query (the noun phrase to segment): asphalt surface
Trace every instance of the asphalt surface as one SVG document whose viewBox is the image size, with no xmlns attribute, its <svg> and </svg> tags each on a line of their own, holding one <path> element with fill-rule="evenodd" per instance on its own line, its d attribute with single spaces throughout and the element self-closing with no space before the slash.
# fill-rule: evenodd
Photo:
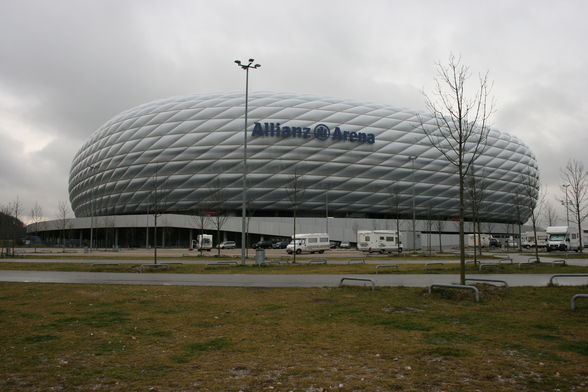
<svg viewBox="0 0 588 392">
<path fill-rule="evenodd" d="M 370 279 L 378 286 L 428 287 L 432 284 L 450 284 L 459 282 L 459 275 L 455 274 L 295 274 L 183 274 L 161 273 L 126 273 L 34 271 L 0 270 L 0 282 L 31 282 L 101 284 L 164 285 L 216 286 L 237 287 L 333 287 L 338 286 L 342 278 Z M 466 278 L 499 280 L 504 281 L 510 286 L 546 286 L 553 274 L 468 274 Z M 23 258 L 3 259 L 2 262 L 65 263 L 141 263 L 150 264 L 154 260 L 143 253 L 140 256 L 147 256 L 141 260 L 99 259 L 88 259 L 80 254 L 70 257 L 46 259 Z M 412 259 L 408 256 L 404 259 L 388 259 L 384 257 L 365 261 L 369 264 L 408 264 L 441 262 L 447 264 L 460 262 L 456 260 L 426 260 Z M 588 277 L 566 277 L 556 280 L 559 285 L 588 285 Z M 185 264 L 202 264 L 219 261 L 212 258 L 205 260 L 184 260 L 181 253 L 170 251 L 168 256 L 173 257 Z M 511 257 L 514 263 L 529 261 L 529 256 L 517 254 L 503 254 Z M 567 259 L 568 265 L 588 266 L 588 259 Z M 330 264 L 348 264 L 348 259 L 336 260 L 326 257 Z M 345 284 L 366 285 L 371 283 L 360 281 L 346 281 Z M 541 257 L 542 262 L 549 262 L 561 256 L 555 254 L 553 258 Z M 361 256 L 350 252 L 349 258 Z M 173 262 L 177 260 L 161 260 L 161 262 Z M 490 264 L 494 260 L 487 260 Z M 317 255 L 317 260 L 322 255 Z"/>
<path fill-rule="evenodd" d="M 308 274 L 196 274 L 138 273 L 74 272 L 1 270 L 0 275 L 0 281 L 8 282 L 66 283 L 99 284 L 163 285 L 215 286 L 238 287 L 337 287 L 342 278 L 371 279 L 377 286 L 427 287 L 433 284 L 450 284 L 459 282 L 459 275 L 455 274 Z M 468 274 L 467 279 L 486 279 L 501 280 L 507 282 L 509 286 L 533 286 L 538 287 L 547 285 L 552 274 Z M 561 285 L 572 285 L 576 286 L 588 284 L 588 276 L 558 278 L 557 283 Z M 345 284 L 360 285 L 369 285 L 369 282 L 359 281 L 346 281 Z"/>
</svg>

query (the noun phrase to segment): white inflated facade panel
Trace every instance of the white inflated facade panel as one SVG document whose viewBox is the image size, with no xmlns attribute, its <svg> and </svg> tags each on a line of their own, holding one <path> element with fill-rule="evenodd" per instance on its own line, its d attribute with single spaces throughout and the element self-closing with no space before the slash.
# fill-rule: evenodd
<svg viewBox="0 0 588 392">
<path fill-rule="evenodd" d="M 288 215 L 292 209 L 292 180 L 297 176 L 302 199 L 298 205 L 301 214 L 324 216 L 327 199 L 329 215 L 380 217 L 396 215 L 412 216 L 413 198 L 417 218 L 450 218 L 458 216 L 459 181 L 456 170 L 431 143 L 421 127 L 421 122 L 430 123 L 430 117 L 425 114 L 389 106 L 301 94 L 255 92 L 249 94 L 247 179 L 249 208 L 258 215 Z M 71 167 L 69 185 L 70 199 L 76 216 L 148 213 L 156 207 L 167 213 L 195 213 L 207 203 L 213 208 L 238 212 L 242 203 L 244 103 L 243 93 L 195 95 L 158 100 L 126 111 L 110 120 L 93 134 L 76 155 Z M 538 170 L 535 156 L 521 140 L 506 133 L 491 130 L 484 153 L 476 160 L 474 173 L 484 187 L 480 215 L 483 220 L 509 222 L 525 220 L 535 203 L 538 185 Z M 311 130 L 309 137 L 253 136 L 254 123 L 307 128 Z M 373 143 L 313 137 L 312 132 L 319 123 L 327 127 L 332 137 L 336 129 L 374 135 Z M 466 217 L 472 214 L 466 206 Z"/>
</svg>

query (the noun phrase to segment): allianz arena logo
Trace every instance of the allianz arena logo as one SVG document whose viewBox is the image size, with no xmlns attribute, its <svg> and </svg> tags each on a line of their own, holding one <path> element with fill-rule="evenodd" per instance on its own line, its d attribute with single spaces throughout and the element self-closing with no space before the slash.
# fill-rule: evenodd
<svg viewBox="0 0 588 392">
<path fill-rule="evenodd" d="M 344 131 L 337 127 L 332 130 L 325 124 L 319 124 L 311 128 L 307 127 L 281 126 L 280 123 L 266 122 L 263 123 L 255 122 L 251 135 L 253 137 L 272 137 L 309 139 L 313 138 L 322 141 L 332 140 L 333 141 L 345 141 L 349 142 L 375 144 L 375 135 L 371 133 L 358 132 L 352 131 Z"/>
</svg>

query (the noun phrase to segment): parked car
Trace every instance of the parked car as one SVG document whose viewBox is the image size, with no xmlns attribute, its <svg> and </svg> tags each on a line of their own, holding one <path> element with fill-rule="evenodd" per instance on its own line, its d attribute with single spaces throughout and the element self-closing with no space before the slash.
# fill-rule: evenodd
<svg viewBox="0 0 588 392">
<path fill-rule="evenodd" d="M 253 244 L 253 249 L 257 249 L 261 248 L 262 249 L 268 249 L 272 248 L 273 242 L 270 240 L 261 240 Z"/>
<path fill-rule="evenodd" d="M 289 243 L 289 241 L 285 240 L 283 241 L 277 241 L 272 244 L 272 248 L 275 249 L 285 249 Z"/>
<path fill-rule="evenodd" d="M 221 249 L 234 249 L 236 248 L 236 244 L 235 241 L 225 241 L 221 243 L 217 246 Z"/>
<path fill-rule="evenodd" d="M 493 248 L 500 248 L 501 246 L 501 245 L 497 238 L 491 237 L 489 241 L 489 246 Z"/>
<path fill-rule="evenodd" d="M 339 248 L 345 249 L 349 249 L 351 247 L 349 242 L 345 241 L 339 244 Z"/>
</svg>

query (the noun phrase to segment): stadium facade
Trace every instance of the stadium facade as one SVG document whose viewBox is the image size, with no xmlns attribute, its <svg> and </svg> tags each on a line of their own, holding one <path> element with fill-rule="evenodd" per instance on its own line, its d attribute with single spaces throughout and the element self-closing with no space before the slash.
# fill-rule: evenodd
<svg viewBox="0 0 588 392">
<path fill-rule="evenodd" d="M 419 221 L 443 220 L 450 221 L 458 216 L 459 180 L 456 170 L 432 144 L 423 129 L 433 123 L 430 115 L 396 107 L 319 96 L 288 93 L 258 92 L 250 94 L 247 128 L 247 196 L 249 213 L 261 223 L 251 230 L 258 235 L 276 235 L 276 222 L 282 222 L 286 232 L 293 209 L 310 222 L 322 218 L 335 232 L 338 220 L 362 229 L 389 227 L 386 221 L 396 217 L 411 219 L 413 212 Z M 77 218 L 147 216 L 157 213 L 181 216 L 209 214 L 236 218 L 240 216 L 243 192 L 243 163 L 244 93 L 216 93 L 167 98 L 140 105 L 115 116 L 94 133 L 74 157 L 70 173 L 69 186 L 71 206 Z M 491 130 L 485 147 L 472 171 L 481 191 L 480 217 L 482 221 L 508 225 L 526 221 L 536 202 L 538 189 L 538 168 L 534 154 L 520 139 L 498 130 Z M 223 230 L 226 236 L 241 230 L 237 224 L 230 223 Z M 349 230 L 341 230 L 341 237 L 353 235 Z M 471 209 L 466 208 L 466 219 L 471 220 Z M 320 226 L 311 231 L 324 231 L 324 225 Z"/>
</svg>

